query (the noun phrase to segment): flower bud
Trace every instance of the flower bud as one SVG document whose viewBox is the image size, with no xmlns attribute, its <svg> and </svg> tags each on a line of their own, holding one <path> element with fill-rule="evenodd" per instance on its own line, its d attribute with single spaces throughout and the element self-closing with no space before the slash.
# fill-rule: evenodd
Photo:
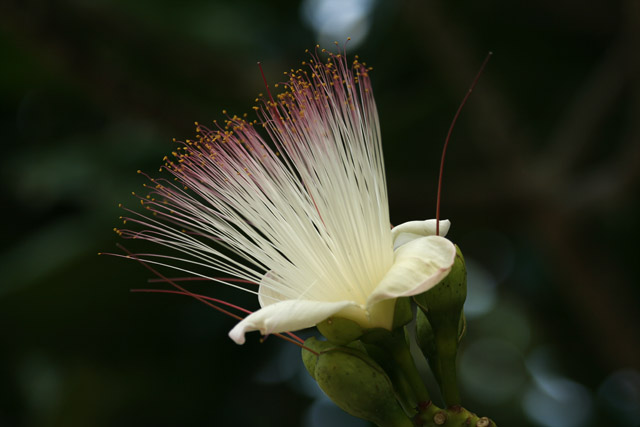
<svg viewBox="0 0 640 427">
<path fill-rule="evenodd" d="M 355 321 L 345 318 L 332 316 L 317 324 L 317 328 L 322 335 L 329 341 L 335 344 L 341 345 L 345 345 L 361 337 L 363 333 L 362 327 Z"/>
<path fill-rule="evenodd" d="M 447 406 L 460 405 L 460 398 L 457 385 L 456 360 L 459 339 L 464 331 L 463 306 L 466 296 L 466 270 L 463 257 L 458 247 L 456 246 L 456 258 L 450 273 L 435 287 L 424 293 L 413 298 L 425 315 L 422 319 L 418 318 L 418 339 L 422 340 L 421 347 L 428 358 L 433 371 L 440 385 L 443 397 Z M 461 322 L 463 330 L 460 332 Z"/>
<path fill-rule="evenodd" d="M 327 396 L 342 409 L 354 416 L 370 421 L 382 427 L 412 426 L 412 423 L 401 408 L 396 399 L 392 383 L 382 368 L 372 359 L 362 352 L 350 347 L 333 346 L 325 350 L 321 350 L 316 357 L 315 370 L 313 376 Z M 304 362 L 308 369 L 312 365 L 308 360 Z M 303 349 L 303 359 L 305 353 L 311 354 Z"/>
<path fill-rule="evenodd" d="M 411 299 L 408 297 L 397 298 L 395 305 L 393 321 L 392 329 L 394 330 L 407 324 L 413 319 L 413 316 L 411 304 Z"/>
<path fill-rule="evenodd" d="M 467 293 L 466 280 L 467 275 L 463 256 L 458 246 L 456 244 L 456 258 L 450 272 L 439 284 L 427 291 L 414 297 L 415 302 L 431 317 L 438 317 L 438 322 L 446 321 L 457 326 L 458 324 Z"/>
<path fill-rule="evenodd" d="M 321 341 L 314 337 L 310 337 L 304 342 L 304 346 L 302 350 L 302 357 L 303 363 L 309 374 L 315 379 L 315 372 L 318 356 L 321 352 L 335 347 L 335 345 L 327 341 Z"/>
</svg>

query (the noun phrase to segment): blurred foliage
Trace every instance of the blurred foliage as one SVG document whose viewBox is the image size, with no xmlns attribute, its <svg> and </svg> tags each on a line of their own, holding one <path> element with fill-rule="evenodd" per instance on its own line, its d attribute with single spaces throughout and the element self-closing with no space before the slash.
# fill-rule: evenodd
<svg viewBox="0 0 640 427">
<path fill-rule="evenodd" d="M 210 122 L 225 108 L 236 113 L 248 112 L 257 93 L 264 90 L 255 61 L 262 60 L 270 83 L 305 58 L 303 50 L 330 36 L 309 12 L 325 6 L 320 0 L 291 1 L 237 0 L 233 1 L 3 0 L 0 4 L 0 138 L 3 144 L 0 201 L 5 215 L 0 273 L 0 426 L 233 426 L 361 425 L 324 401 L 294 366 L 302 368 L 296 348 L 272 338 L 260 345 L 256 336 L 240 348 L 225 336 L 234 322 L 185 297 L 129 293 L 132 288 L 145 287 L 149 274 L 138 264 L 95 254 L 114 249 L 119 203 L 143 183 L 135 170 L 156 171 L 164 154 L 172 150 L 171 138 L 193 136 L 193 121 Z M 469 335 L 460 360 L 465 405 L 506 425 L 576 426 L 638 425 L 640 401 L 640 343 L 637 338 L 639 283 L 635 266 L 639 233 L 640 111 L 640 8 L 636 0 L 579 2 L 570 0 L 536 2 L 381 0 L 367 2 L 369 10 L 358 23 L 363 42 L 355 50 L 370 64 L 382 126 L 393 222 L 433 217 L 438 163 L 442 142 L 452 116 L 487 50 L 496 53 L 456 127 L 445 170 L 443 216 L 453 220 L 451 236 L 477 268 L 470 270 Z M 252 309 L 258 302 L 225 288 L 194 287 Z M 346 2 L 332 12 L 343 19 L 347 14 Z"/>
</svg>

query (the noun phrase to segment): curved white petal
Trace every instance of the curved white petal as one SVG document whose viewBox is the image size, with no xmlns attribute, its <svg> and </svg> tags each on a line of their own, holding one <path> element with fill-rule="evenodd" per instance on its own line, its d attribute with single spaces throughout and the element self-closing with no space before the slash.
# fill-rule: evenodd
<svg viewBox="0 0 640 427">
<path fill-rule="evenodd" d="M 395 249 L 412 240 L 426 236 L 436 235 L 436 219 L 429 219 L 431 220 L 417 221 L 411 221 L 400 224 L 392 229 L 391 231 Z M 439 236 L 444 237 L 448 233 L 450 226 L 450 220 L 441 220 L 440 225 Z"/>
<path fill-rule="evenodd" d="M 263 277 L 260 283 L 258 293 L 258 298 L 260 306 L 264 308 L 265 307 L 284 300 L 290 299 L 276 289 L 281 285 L 281 278 L 272 271 L 268 271 Z"/>
<path fill-rule="evenodd" d="M 287 300 L 270 304 L 247 316 L 234 327 L 229 333 L 229 337 L 238 344 L 244 344 L 246 332 L 258 330 L 264 335 L 298 330 L 311 327 L 342 310 L 359 305 L 352 301 L 325 302 L 306 300 Z"/>
<path fill-rule="evenodd" d="M 414 239 L 403 245 L 396 250 L 394 263 L 390 269 L 367 300 L 367 308 L 369 309 L 378 302 L 388 299 L 414 295 L 424 292 L 439 283 L 450 271 L 455 259 L 456 251 L 454 244 L 446 238 L 438 236 L 427 236 Z"/>
</svg>

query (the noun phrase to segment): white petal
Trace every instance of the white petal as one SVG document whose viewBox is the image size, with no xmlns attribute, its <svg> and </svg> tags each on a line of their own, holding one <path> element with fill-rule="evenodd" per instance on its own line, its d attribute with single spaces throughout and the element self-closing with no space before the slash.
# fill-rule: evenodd
<svg viewBox="0 0 640 427">
<path fill-rule="evenodd" d="M 322 302 L 307 300 L 287 300 L 274 303 L 262 308 L 246 317 L 235 326 L 229 333 L 229 337 L 238 344 L 244 344 L 246 332 L 258 330 L 264 335 L 289 331 L 294 331 L 314 326 L 318 323 L 343 310 L 359 304 L 351 301 Z"/>
<path fill-rule="evenodd" d="M 427 236 L 436 235 L 436 219 L 429 219 L 431 220 L 417 221 L 411 221 L 400 224 L 392 229 L 391 231 L 395 249 L 408 242 L 417 238 Z M 441 220 L 440 225 L 439 236 L 445 237 L 448 232 L 450 227 L 450 220 Z"/>
<path fill-rule="evenodd" d="M 414 239 L 403 245 L 396 250 L 394 264 L 378 285 L 367 301 L 367 308 L 371 308 L 376 303 L 388 299 L 414 295 L 424 292 L 439 283 L 450 271 L 455 259 L 456 251 L 454 244 L 447 239 L 439 236 L 428 236 Z"/>
<path fill-rule="evenodd" d="M 269 305 L 285 300 L 290 299 L 275 289 L 281 285 L 281 278 L 272 271 L 268 271 L 263 277 L 260 283 L 258 293 L 258 298 L 260 306 L 264 308 Z"/>
</svg>

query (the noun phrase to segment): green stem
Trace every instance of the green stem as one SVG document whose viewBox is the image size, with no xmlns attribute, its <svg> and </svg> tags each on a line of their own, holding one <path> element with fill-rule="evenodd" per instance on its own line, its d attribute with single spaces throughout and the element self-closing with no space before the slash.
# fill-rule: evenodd
<svg viewBox="0 0 640 427">
<path fill-rule="evenodd" d="M 430 396 L 428 391 L 420 376 L 410 351 L 405 333 L 404 328 L 399 328 L 392 332 L 381 329 L 374 330 L 362 337 L 363 343 L 372 344 L 383 351 L 390 358 L 389 362 L 393 362 L 396 366 L 390 366 L 386 363 L 388 369 L 392 372 L 397 369 L 400 375 L 391 375 L 395 377 L 403 376 L 409 386 L 413 391 L 413 396 L 418 403 L 430 401 Z M 407 398 L 412 397 L 407 394 Z"/>
<path fill-rule="evenodd" d="M 411 387 L 414 391 L 418 402 L 427 402 L 431 400 L 430 395 L 419 373 L 404 337 L 400 339 L 396 338 L 389 342 L 392 356 L 397 365 L 405 375 L 405 377 Z"/>
<path fill-rule="evenodd" d="M 414 426 L 426 427 L 451 426 L 486 427 L 497 427 L 495 422 L 486 417 L 479 417 L 461 406 L 454 406 L 447 409 L 442 409 L 432 403 L 427 405 L 422 405 L 418 408 L 419 412 L 414 419 Z"/>
<path fill-rule="evenodd" d="M 415 415 L 416 411 L 416 406 L 418 402 L 413 386 L 407 378 L 405 373 L 397 365 L 392 369 L 394 370 L 392 380 L 396 390 L 398 400 L 405 413 L 409 416 Z"/>
<path fill-rule="evenodd" d="M 457 382 L 457 372 L 456 359 L 458 344 L 456 335 L 445 331 L 440 334 L 437 330 L 435 339 L 438 357 L 436 362 L 437 366 L 439 380 L 443 398 L 447 407 L 458 406 L 461 404 L 461 400 Z"/>
</svg>

